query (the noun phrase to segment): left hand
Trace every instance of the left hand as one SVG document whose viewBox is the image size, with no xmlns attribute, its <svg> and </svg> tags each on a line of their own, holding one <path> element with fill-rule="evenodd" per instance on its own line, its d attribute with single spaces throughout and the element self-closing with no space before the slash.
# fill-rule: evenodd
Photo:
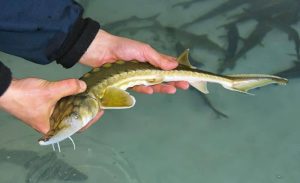
<svg viewBox="0 0 300 183">
<path fill-rule="evenodd" d="M 50 124 L 49 120 L 51 115 L 58 100 L 59 100 L 63 97 L 78 94 L 84 92 L 86 89 L 86 84 L 78 79 L 68 79 L 60 81 L 52 82 L 36 78 L 26 78 L 24 79 L 13 79 L 10 85 L 7 90 L 0 98 L 0 108 L 6 111 L 26 124 L 35 129 L 41 133 L 46 134 L 50 129 Z M 101 113 L 97 114 L 101 116 Z"/>
<path fill-rule="evenodd" d="M 79 63 L 93 67 L 99 67 L 106 63 L 112 63 L 118 60 L 126 60 L 124 61 L 136 60 L 142 62 L 148 62 L 153 65 L 162 69 L 167 70 L 176 68 L 178 64 L 176 58 L 166 55 L 159 53 L 150 46 L 150 45 L 129 39 L 112 35 L 100 29 L 95 38 L 83 56 L 79 59 Z M 178 82 L 171 82 L 169 83 L 150 86 L 136 86 L 132 88 L 135 91 L 147 94 L 157 93 L 165 93 L 172 94 L 176 92 L 176 88 L 184 89 L 188 89 L 189 85 L 186 81 L 180 81 Z"/>
</svg>

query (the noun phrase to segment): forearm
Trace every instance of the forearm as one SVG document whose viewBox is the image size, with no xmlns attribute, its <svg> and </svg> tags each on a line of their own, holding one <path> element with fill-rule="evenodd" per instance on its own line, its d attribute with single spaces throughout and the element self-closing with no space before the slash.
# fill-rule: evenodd
<svg viewBox="0 0 300 183">
<path fill-rule="evenodd" d="M 19 0 L 10 1 L 4 0 L 0 0 L 1 7 L 0 8 L 0 50 L 4 52 L 24 58 L 27 60 L 40 64 L 47 64 L 55 60 L 67 68 L 72 66 L 78 61 L 94 38 L 99 28 L 99 24 L 91 19 L 82 19 L 83 8 L 72 0 L 25 0 L 27 1 Z"/>
</svg>

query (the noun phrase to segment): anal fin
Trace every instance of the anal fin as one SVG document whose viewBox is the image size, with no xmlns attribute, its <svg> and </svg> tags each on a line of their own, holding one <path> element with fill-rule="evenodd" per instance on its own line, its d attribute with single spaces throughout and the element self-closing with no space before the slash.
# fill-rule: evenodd
<svg viewBox="0 0 300 183">
<path fill-rule="evenodd" d="M 198 90 L 205 94 L 208 94 L 209 92 L 207 88 L 207 82 L 203 81 L 198 81 L 196 82 L 190 82 L 190 86 L 191 85 Z"/>
</svg>

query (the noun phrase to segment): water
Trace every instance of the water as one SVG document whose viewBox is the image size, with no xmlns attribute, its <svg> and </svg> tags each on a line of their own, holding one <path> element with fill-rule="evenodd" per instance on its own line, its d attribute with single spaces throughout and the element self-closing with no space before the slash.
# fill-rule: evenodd
<svg viewBox="0 0 300 183">
<path fill-rule="evenodd" d="M 299 182 L 300 159 L 299 110 L 300 99 L 297 95 L 300 87 L 298 78 L 290 80 L 286 87 L 272 86 L 253 91 L 255 97 L 229 91 L 212 84 L 208 86 L 210 91 L 208 98 L 216 108 L 230 117 L 220 119 L 204 102 L 201 96 L 193 90 L 185 91 L 178 91 L 176 95 L 155 94 L 151 96 L 133 93 L 137 100 L 136 106 L 128 110 L 108 110 L 100 120 L 86 131 L 74 136 L 77 148 L 74 152 L 70 141 L 61 142 L 62 153 L 57 153 L 57 158 L 68 164 L 62 164 L 59 168 L 73 167 L 89 178 L 85 179 L 77 174 L 77 181 L 72 179 L 68 182 L 92 183 L 96 182 L 119 183 L 197 183 L 201 182 L 210 183 L 220 182 L 225 183 L 293 183 Z M 109 32 L 147 42 L 160 51 L 173 55 L 177 55 L 176 46 L 179 40 L 185 44 L 192 44 L 191 55 L 198 65 L 204 64 L 203 69 L 215 72 L 220 63 L 218 59 L 222 57 L 220 51 L 212 49 L 204 49 L 201 43 L 191 43 L 184 37 L 174 36 L 155 24 L 156 31 L 145 26 L 153 27 L 153 19 L 129 19 L 133 16 L 145 18 L 159 14 L 156 19 L 163 27 L 168 26 L 177 28 L 224 2 L 223 0 L 205 1 L 192 4 L 189 8 L 171 7 L 180 0 L 152 1 L 129 0 L 122 2 L 116 0 L 106 1 L 85 1 L 79 1 L 86 7 L 85 15 L 100 21 Z M 40 135 L 32 129 L 5 113 L 1 111 L 0 168 L 0 182 L 6 183 L 41 182 L 67 182 L 49 170 L 54 166 L 45 157 L 53 148 L 39 146 L 37 140 Z M 295 58 L 287 54 L 295 53 L 294 43 L 288 40 L 287 35 L 278 29 L 272 29 L 263 40 L 261 45 L 255 47 L 239 60 L 233 70 L 227 70 L 223 73 L 276 73 L 292 66 Z M 73 77 L 78 77 L 90 69 L 79 64 L 67 71 L 54 63 L 46 66 L 35 65 L 18 58 L 1 53 L 0 57 L 12 70 L 15 77 L 38 77 L 50 80 L 56 80 Z M 185 31 L 198 35 L 207 34 L 209 39 L 226 49 L 226 39 L 218 36 L 226 34 L 225 30 L 217 27 L 228 21 L 226 17 L 243 12 L 243 8 L 250 7 L 245 4 L 225 14 L 185 27 Z M 257 23 L 252 20 L 238 25 L 241 37 L 247 37 Z M 126 25 L 110 27 L 111 23 L 128 19 Z M 291 26 L 299 32 L 300 24 L 296 23 Z M 34 162 L 31 166 L 23 162 Z"/>
</svg>

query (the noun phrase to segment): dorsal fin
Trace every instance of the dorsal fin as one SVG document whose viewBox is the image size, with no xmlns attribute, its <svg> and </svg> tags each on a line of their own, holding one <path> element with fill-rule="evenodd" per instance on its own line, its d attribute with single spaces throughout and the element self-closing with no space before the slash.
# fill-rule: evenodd
<svg viewBox="0 0 300 183">
<path fill-rule="evenodd" d="M 189 60 L 189 49 L 187 49 L 177 57 L 177 61 L 181 64 L 187 66 L 191 68 L 197 68 L 193 66 L 192 66 Z"/>
</svg>

